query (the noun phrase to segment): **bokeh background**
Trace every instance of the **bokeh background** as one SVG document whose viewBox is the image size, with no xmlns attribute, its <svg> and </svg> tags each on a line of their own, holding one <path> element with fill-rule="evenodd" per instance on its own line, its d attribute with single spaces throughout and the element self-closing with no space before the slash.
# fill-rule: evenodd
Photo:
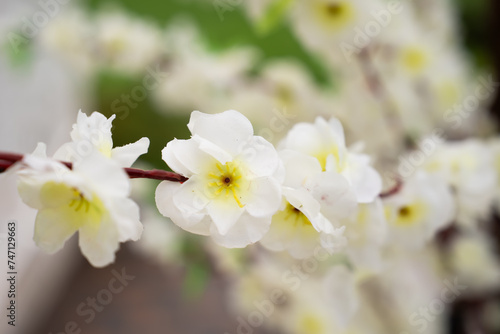
<svg viewBox="0 0 500 334">
<path fill-rule="evenodd" d="M 151 139 L 150 152 L 141 157 L 135 167 L 167 169 L 159 151 L 173 138 L 189 138 L 187 125 L 191 111 L 218 112 L 233 108 L 245 112 L 264 135 L 272 118 L 287 107 L 295 117 L 290 123 L 285 117 L 283 130 L 272 132 L 270 140 L 276 144 L 293 122 L 313 120 L 316 115 L 334 115 L 354 125 L 347 132 L 353 142 L 368 128 L 378 126 L 370 121 L 381 117 L 374 113 L 357 132 L 355 119 L 363 117 L 373 105 L 373 98 L 357 106 L 359 112 L 351 112 L 352 105 L 338 98 L 351 65 L 346 65 L 328 50 L 308 45 L 294 27 L 294 17 L 287 14 L 291 1 L 272 1 L 176 0 L 99 0 L 58 2 L 53 17 L 30 38 L 23 37 L 24 18 L 30 18 L 49 2 L 0 0 L 0 150 L 31 153 L 38 141 L 47 142 L 50 154 L 67 139 L 79 108 L 88 114 L 96 110 L 108 116 L 117 114 L 112 131 L 116 147 L 146 136 Z M 234 278 L 226 273 L 253 262 L 260 253 L 259 249 L 226 253 L 202 238 L 185 234 L 156 211 L 154 204 L 155 181 L 133 180 L 134 196 L 140 202 L 146 234 L 137 245 L 123 244 L 114 265 L 103 269 L 92 268 L 79 253 L 74 238 L 55 256 L 42 255 L 32 243 L 34 213 L 15 198 L 15 180 L 3 175 L 0 208 L 1 225 L 14 218 L 18 223 L 19 236 L 18 328 L 0 327 L 2 333 L 106 333 L 235 333 L 239 324 L 234 303 Z M 466 85 L 479 73 L 500 73 L 500 4 L 493 0 L 445 0 L 447 11 L 443 20 L 451 20 L 453 45 L 455 57 L 442 60 L 451 67 L 451 78 L 458 72 L 456 82 Z M 436 333 L 500 333 L 500 294 L 490 293 L 460 299 L 448 308 Z M 134 279 L 87 323 L 76 311 L 79 305 L 106 288 L 116 272 L 125 269 Z M 415 114 L 406 135 L 375 140 L 368 145 L 369 152 L 391 158 L 379 152 L 396 152 L 409 141 L 427 131 L 428 125 L 412 104 L 418 97 L 408 97 L 402 105 Z M 496 95 L 463 130 L 451 135 L 457 138 L 495 133 L 500 120 L 500 98 Z M 431 39 L 433 28 L 401 39 L 405 41 Z M 145 77 L 158 74 L 159 86 L 145 90 Z M 496 219 L 492 229 L 497 252 L 500 232 Z M 261 326 L 252 333 L 287 332 Z M 364 93 L 352 88 L 353 100 L 364 100 Z M 412 0 L 413 4 L 432 7 L 432 1 Z M 142 97 L 126 101 L 134 91 Z M 114 42 L 115 35 L 126 37 Z M 4 299 L 5 281 L 1 292 Z"/>
</svg>

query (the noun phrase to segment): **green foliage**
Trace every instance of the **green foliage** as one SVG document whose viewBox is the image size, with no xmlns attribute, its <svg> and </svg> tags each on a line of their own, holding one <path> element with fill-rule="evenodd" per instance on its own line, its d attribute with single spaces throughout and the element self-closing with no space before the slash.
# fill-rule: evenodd
<svg viewBox="0 0 500 334">
<path fill-rule="evenodd" d="M 257 31 L 262 35 L 268 34 L 271 31 L 283 20 L 285 15 L 293 2 L 293 0 L 275 0 L 267 9 L 265 14 L 260 20 L 257 25 Z"/>
<path fill-rule="evenodd" d="M 24 68 L 28 67 L 33 59 L 33 50 L 32 41 L 26 38 L 20 33 L 11 32 L 7 36 L 7 42 L 1 46 L 11 64 L 13 68 Z"/>
<path fill-rule="evenodd" d="M 197 299 L 204 293 L 211 276 L 211 272 L 210 262 L 208 257 L 200 242 L 198 237 L 194 236 L 186 236 L 183 241 L 182 253 L 183 261 L 186 265 L 186 274 L 183 287 L 183 294 L 186 299 L 191 300 Z"/>
</svg>

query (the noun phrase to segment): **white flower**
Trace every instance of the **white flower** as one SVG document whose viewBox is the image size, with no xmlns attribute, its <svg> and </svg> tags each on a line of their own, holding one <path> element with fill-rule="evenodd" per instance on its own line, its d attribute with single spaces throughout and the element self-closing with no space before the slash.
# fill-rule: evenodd
<svg viewBox="0 0 500 334">
<path fill-rule="evenodd" d="M 108 119 L 102 114 L 98 112 L 94 112 L 89 116 L 79 110 L 77 120 L 73 127 L 71 134 L 72 142 L 62 145 L 54 155 L 55 159 L 71 162 L 79 161 L 96 150 L 103 155 L 116 161 L 122 167 L 130 167 L 139 156 L 147 152 L 150 143 L 148 138 L 144 137 L 134 143 L 119 147 L 113 148 L 113 143 L 111 129 L 115 114 Z"/>
<path fill-rule="evenodd" d="M 95 61 L 94 48 L 94 39 L 95 33 L 89 17 L 83 10 L 71 9 L 53 17 L 44 28 L 39 30 L 39 39 L 43 47 L 58 57 L 56 58 L 69 62 L 72 67 L 71 70 L 77 70 L 79 75 L 86 77 L 96 69 L 97 62 Z"/>
<path fill-rule="evenodd" d="M 322 52 L 328 56 L 328 60 L 340 63 L 345 65 L 345 60 L 341 51 L 342 42 L 348 43 L 352 46 L 358 30 L 356 29 L 364 29 L 367 23 L 374 19 L 370 14 L 374 11 L 385 7 L 379 0 L 297 0 L 291 10 L 292 22 L 292 26 L 303 43 L 316 51 Z"/>
<path fill-rule="evenodd" d="M 323 296 L 326 296 L 327 304 L 331 309 L 331 313 L 333 318 L 340 328 L 344 328 L 349 325 L 353 317 L 359 308 L 360 300 L 355 273 L 354 273 L 342 265 L 336 265 L 325 274 L 322 284 Z"/>
<path fill-rule="evenodd" d="M 486 144 L 476 139 L 470 139 L 459 142 L 444 143 L 438 146 L 433 154 L 426 162 L 424 166 L 426 171 L 440 177 L 444 180 L 453 188 L 457 205 L 457 223 L 464 228 L 475 229 L 480 219 L 486 219 L 491 212 L 492 205 L 494 201 L 497 184 L 497 176 L 495 171 L 492 151 Z"/>
<path fill-rule="evenodd" d="M 351 185 L 359 203 L 368 203 L 373 201 L 380 193 L 382 186 L 381 178 L 377 171 L 370 166 L 370 156 L 351 152 L 346 148 L 343 128 L 341 124 L 337 119 L 333 118 L 328 122 L 319 116 L 314 124 L 306 123 L 298 123 L 291 129 L 280 145 L 280 148 L 294 150 L 316 158 L 319 162 L 323 171 L 333 171 L 339 173 L 346 178 Z"/>
<path fill-rule="evenodd" d="M 359 270 L 377 271 L 381 269 L 382 263 L 382 256 L 381 252 L 382 246 L 386 243 L 388 228 L 381 200 L 377 199 L 372 203 L 364 204 L 360 204 L 354 217 L 342 221 L 345 226 L 345 232 L 344 234 L 347 239 L 348 245 L 346 252 L 353 265 Z"/>
<path fill-rule="evenodd" d="M 142 232 L 142 225 L 139 220 L 139 207 L 128 197 L 130 190 L 129 178 L 117 163 L 95 152 L 78 163 L 74 163 L 72 171 L 59 162 L 27 154 L 23 160 L 24 165 L 18 173 L 19 177 L 18 191 L 23 201 L 29 206 L 38 210 L 35 225 L 34 239 L 36 244 L 46 252 L 53 253 L 61 249 L 65 243 L 75 232 L 79 231 L 79 244 L 83 254 L 93 266 L 102 267 L 113 262 L 120 243 L 129 240 L 138 240 Z M 41 147 L 36 151 L 44 153 L 45 148 Z"/>
<path fill-rule="evenodd" d="M 278 155 L 273 146 L 261 137 L 253 136 L 252 124 L 241 114 L 236 111 L 231 110 L 219 114 L 209 115 L 196 111 L 192 113 L 188 127 L 193 135 L 190 140 L 172 140 L 162 152 L 164 161 L 175 171 L 189 178 L 184 184 L 162 182 L 158 187 L 156 193 L 156 202 L 160 212 L 182 228 L 193 233 L 211 236 L 218 244 L 231 248 L 244 247 L 261 239 L 269 228 L 272 215 L 278 210 L 281 203 L 281 195 L 280 182 L 276 176 L 279 171 L 280 162 Z"/>
<path fill-rule="evenodd" d="M 353 318 L 359 312 L 360 300 L 356 278 L 355 275 L 342 265 L 336 265 L 320 278 L 312 277 L 302 282 L 299 290 L 295 291 L 294 298 L 288 307 L 288 316 L 283 322 L 285 328 L 287 333 L 329 334 L 334 333 L 359 333 Z"/>
<path fill-rule="evenodd" d="M 460 235 L 453 242 L 447 254 L 450 266 L 454 274 L 458 276 L 463 283 L 474 290 L 483 290 L 497 289 L 500 284 L 500 266 L 495 255 L 495 249 L 490 238 L 483 234 L 478 232 L 469 232 Z"/>
<path fill-rule="evenodd" d="M 496 209 L 498 213 L 500 209 L 500 139 L 499 137 L 495 137 L 489 142 L 489 146 L 492 152 L 493 158 L 492 156 L 494 171 L 495 171 L 497 180 L 496 185 L 496 189 L 495 194 L 496 192 L 495 201 L 495 209 Z"/>
<path fill-rule="evenodd" d="M 169 59 L 174 65 L 169 70 L 169 79 L 161 82 L 158 88 L 152 94 L 154 101 L 160 105 L 162 110 L 166 110 L 170 113 L 202 108 L 210 113 L 217 113 L 224 109 L 216 109 L 219 105 L 226 102 L 236 92 L 245 91 L 246 87 L 242 89 L 243 79 L 256 61 L 256 51 L 251 48 L 234 48 L 215 54 L 211 53 L 202 47 L 203 43 L 198 31 L 194 25 L 187 21 L 177 21 L 168 28 L 166 39 L 164 43 L 169 46 Z M 183 92 L 190 91 L 189 98 Z M 236 108 L 232 104 L 230 108 Z"/>
<path fill-rule="evenodd" d="M 256 310 L 256 304 L 263 300 L 262 305 L 272 296 L 272 302 L 275 306 L 272 316 L 267 319 L 264 323 L 265 326 L 283 326 L 283 316 L 286 316 L 290 306 L 296 302 L 296 291 L 290 288 L 290 284 L 287 280 L 282 278 L 289 269 L 291 264 L 281 258 L 266 256 L 249 261 L 239 261 L 246 268 L 237 275 L 232 276 L 233 279 L 229 280 L 228 299 L 228 303 L 234 315 L 241 316 L 250 314 Z M 276 290 L 282 292 L 276 297 Z M 228 249 L 221 248 L 227 251 Z M 246 251 L 246 249 L 239 251 Z"/>
<path fill-rule="evenodd" d="M 330 309 L 325 308 L 324 303 L 318 302 L 311 298 L 307 300 L 301 300 L 300 303 L 296 303 L 287 318 L 283 323 L 287 333 L 298 334 L 306 333 L 323 334 L 340 333 L 340 329 L 332 318 Z"/>
<path fill-rule="evenodd" d="M 384 199 L 384 205 L 389 226 L 390 243 L 410 248 L 420 248 L 436 234 L 440 230 L 452 223 L 455 216 L 455 205 L 451 191 L 448 185 L 438 178 L 419 171 L 412 178 L 405 180 L 401 190 L 396 194 Z"/>
<path fill-rule="evenodd" d="M 162 40 L 160 30 L 146 21 L 141 21 L 130 17 L 119 12 L 109 12 L 101 14 L 97 19 L 96 28 L 95 41 L 99 56 L 103 57 L 102 62 L 117 70 L 124 72 L 137 72 L 144 71 L 146 67 L 156 60 L 161 55 L 162 47 Z"/>
<path fill-rule="evenodd" d="M 285 150 L 279 153 L 285 167 L 286 173 L 283 190 L 283 201 L 279 212 L 274 215 L 270 230 L 260 242 L 267 248 L 274 251 L 280 251 L 287 250 L 294 258 L 306 258 L 312 255 L 317 248 L 322 246 L 332 251 L 340 250 L 345 245 L 345 239 L 342 234 L 344 229 L 338 223 L 340 219 L 348 217 L 353 211 L 356 206 L 356 199 L 346 179 L 334 171 L 324 173 L 317 159 L 292 150 Z"/>
</svg>

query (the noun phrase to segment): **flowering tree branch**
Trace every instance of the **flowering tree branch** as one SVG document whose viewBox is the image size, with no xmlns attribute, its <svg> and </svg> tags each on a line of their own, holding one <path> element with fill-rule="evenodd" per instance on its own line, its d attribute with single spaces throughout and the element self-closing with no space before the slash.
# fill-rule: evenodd
<svg viewBox="0 0 500 334">
<path fill-rule="evenodd" d="M 183 183 L 183 182 L 187 181 L 187 178 L 177 173 L 160 170 L 156 169 L 150 170 L 144 170 L 133 168 L 123 168 L 131 179 L 138 178 L 143 178 L 159 180 L 166 181 L 179 182 Z M 21 161 L 23 158 L 22 154 L 11 153 L 5 152 L 0 152 L 0 173 L 5 171 L 17 162 Z M 66 162 L 60 162 L 71 169 L 72 167 L 72 163 Z"/>
<path fill-rule="evenodd" d="M 396 179 L 396 183 L 392 188 L 387 190 L 387 191 L 380 193 L 379 197 L 382 198 L 386 198 L 394 195 L 399 193 L 402 187 L 403 187 L 403 183 L 401 179 Z"/>
</svg>

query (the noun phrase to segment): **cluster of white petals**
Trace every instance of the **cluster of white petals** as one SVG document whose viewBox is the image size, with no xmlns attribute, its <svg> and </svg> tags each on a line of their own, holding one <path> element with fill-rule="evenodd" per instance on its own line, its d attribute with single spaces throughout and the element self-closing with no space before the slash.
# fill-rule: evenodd
<svg viewBox="0 0 500 334">
<path fill-rule="evenodd" d="M 190 232 L 205 235 L 211 235 L 216 242 L 227 247 L 242 247 L 260 240 L 269 228 L 272 216 L 280 207 L 282 192 L 280 186 L 283 174 L 277 152 L 272 145 L 261 137 L 254 136 L 251 123 L 242 115 L 234 110 L 215 115 L 209 115 L 194 111 L 192 115 L 188 127 L 192 134 L 192 138 L 187 140 L 174 140 L 168 143 L 162 153 L 163 159 L 171 168 L 189 179 L 184 184 L 175 184 L 166 181 L 160 184 L 156 192 L 156 202 L 161 213 L 171 218 L 177 225 Z"/>
<path fill-rule="evenodd" d="M 333 251 L 340 251 L 346 243 L 343 233 L 344 229 L 341 221 L 353 215 L 358 204 L 373 202 L 381 191 L 381 178 L 370 165 L 368 156 L 348 150 L 345 145 L 344 133 L 339 121 L 333 118 L 328 122 L 321 118 L 316 119 L 315 124 L 299 123 L 292 128 L 277 150 L 262 137 L 255 136 L 250 121 L 240 113 L 231 110 L 219 114 L 211 115 L 193 111 L 188 127 L 192 134 L 191 139 L 170 141 L 163 151 L 163 159 L 174 171 L 189 179 L 184 184 L 176 184 L 165 181 L 157 188 L 156 201 L 160 212 L 184 229 L 197 234 L 210 235 L 218 244 L 228 247 L 243 247 L 261 240 L 265 247 L 275 251 L 287 251 L 296 258 L 307 258 L 319 247 L 329 247 Z"/>
<path fill-rule="evenodd" d="M 140 219 L 139 206 L 130 198 L 131 188 L 127 170 L 150 147 L 148 137 L 121 147 L 114 147 L 111 129 L 114 117 L 79 112 L 69 140 L 49 159 L 42 144 L 13 168 L 19 179 L 18 193 L 27 205 L 37 211 L 33 241 L 49 254 L 60 250 L 71 236 L 77 233 L 82 253 L 94 267 L 103 267 L 113 262 L 121 242 L 140 239 L 145 219 L 151 221 L 138 249 L 156 252 L 157 257 L 177 264 L 184 262 L 183 247 L 193 239 L 199 250 L 208 250 L 218 269 L 230 277 L 229 291 L 238 312 L 238 332 L 253 333 L 256 310 L 271 306 L 274 313 L 265 317 L 271 332 L 330 334 L 335 333 L 443 333 L 447 303 L 429 318 L 421 316 L 423 306 L 440 307 L 444 291 L 474 298 L 500 289 L 500 267 L 493 240 L 500 210 L 500 138 L 491 138 L 494 130 L 486 112 L 499 84 L 486 74 L 473 79 L 474 69 L 460 44 L 451 1 L 317 0 L 246 0 L 236 12 L 236 1 L 207 1 L 220 17 L 246 11 L 260 38 L 280 27 L 294 38 L 300 57 L 272 57 L 254 44 L 213 51 L 191 21 L 178 21 L 162 29 L 144 20 L 119 11 L 90 14 L 73 10 L 57 15 L 39 34 L 40 45 L 74 64 L 75 71 L 93 77 L 106 68 L 137 80 L 143 75 L 144 94 L 135 100 L 148 101 L 166 118 L 186 117 L 194 109 L 187 125 L 192 137 L 169 141 L 160 156 L 177 178 L 156 184 L 155 201 Z M 111 109 L 117 113 L 129 108 L 112 102 Z M 268 300 L 280 291 L 282 303 Z M 149 88 L 144 83 L 152 76 L 157 82 Z"/>
<path fill-rule="evenodd" d="M 143 228 L 139 218 L 139 206 L 129 198 L 130 192 L 130 181 L 123 167 L 129 166 L 141 155 L 147 151 L 149 141 L 146 137 L 136 143 L 114 149 L 111 134 L 111 123 L 115 116 L 108 119 L 102 114 L 95 112 L 89 117 L 79 111 L 77 122 L 73 127 L 71 134 L 72 141 L 63 145 L 51 159 L 47 158 L 45 144 L 40 143 L 34 153 L 24 157 L 17 172 L 19 179 L 18 187 L 20 196 L 25 203 L 38 211 L 35 222 L 34 241 L 42 249 L 50 253 L 58 252 L 76 231 L 79 235 L 79 245 L 83 254 L 93 266 L 102 267 L 113 262 L 120 243 L 130 240 L 136 241 L 140 238 Z M 72 163 L 71 168 L 58 161 L 60 158 Z"/>
<path fill-rule="evenodd" d="M 57 150 L 53 157 L 55 159 L 71 162 L 75 162 L 90 154 L 94 151 L 98 151 L 103 155 L 115 161 L 122 167 L 130 167 L 137 159 L 141 155 L 147 153 L 150 141 L 146 136 L 136 142 L 120 147 L 113 147 L 112 132 L 111 134 L 112 122 L 116 116 L 114 115 L 107 119 L 102 113 L 95 112 L 88 116 L 79 110 L 77 118 L 77 123 L 74 124 L 71 134 L 72 141 L 64 144 Z"/>
</svg>

